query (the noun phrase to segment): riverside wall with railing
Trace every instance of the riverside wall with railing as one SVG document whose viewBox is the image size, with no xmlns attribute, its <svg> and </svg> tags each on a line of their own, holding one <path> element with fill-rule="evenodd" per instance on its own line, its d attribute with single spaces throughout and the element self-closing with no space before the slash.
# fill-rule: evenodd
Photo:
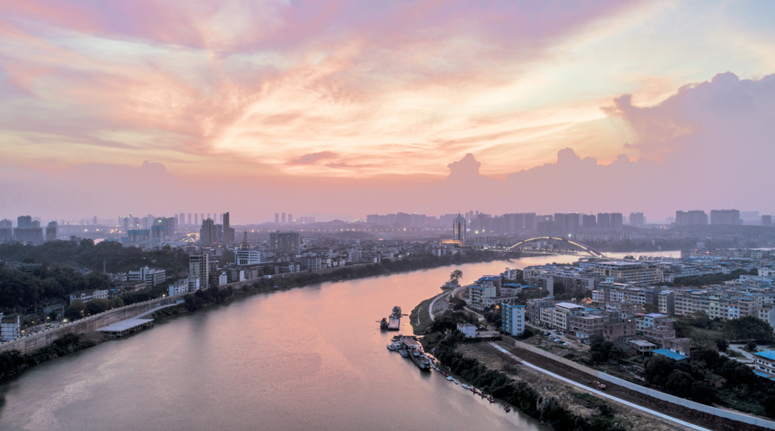
<svg viewBox="0 0 775 431">
<path fill-rule="evenodd" d="M 28 335 L 0 344 L 0 352 L 15 350 L 25 354 L 49 345 L 55 340 L 69 333 L 87 333 L 120 321 L 137 316 L 158 307 L 174 303 L 182 296 L 160 298 L 124 306 L 93 315 L 49 329 Z"/>
</svg>

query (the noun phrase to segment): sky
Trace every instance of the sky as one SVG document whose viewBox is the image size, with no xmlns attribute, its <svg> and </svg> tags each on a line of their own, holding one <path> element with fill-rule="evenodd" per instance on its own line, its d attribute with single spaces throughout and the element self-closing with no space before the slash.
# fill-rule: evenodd
<svg viewBox="0 0 775 431">
<path fill-rule="evenodd" d="M 491 213 L 643 211 L 650 220 L 663 219 L 678 210 L 728 208 L 775 213 L 775 201 L 769 191 L 775 179 L 775 25 L 774 1 L 410 1 L 293 1 L 29 0 L 0 3 L 0 218 L 28 214 L 45 218 L 72 219 L 138 214 L 171 215 L 178 212 L 230 212 L 237 223 L 258 220 L 278 212 L 364 215 L 402 211 L 436 215 L 474 209 Z"/>
</svg>

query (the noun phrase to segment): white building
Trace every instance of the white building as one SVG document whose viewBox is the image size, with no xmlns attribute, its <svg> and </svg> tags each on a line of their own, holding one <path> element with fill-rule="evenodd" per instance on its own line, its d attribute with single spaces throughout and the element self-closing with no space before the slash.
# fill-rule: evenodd
<svg viewBox="0 0 775 431">
<path fill-rule="evenodd" d="M 165 281 L 166 279 L 166 271 L 159 269 L 151 269 L 146 266 L 141 268 L 137 271 L 130 271 L 127 276 L 128 281 L 145 281 L 147 288 L 151 288 Z"/>
<path fill-rule="evenodd" d="M 585 309 L 584 307 L 573 303 L 562 302 L 555 304 L 553 311 L 552 322 L 552 327 L 562 331 L 567 331 L 570 325 L 570 316 L 582 314 Z"/>
<path fill-rule="evenodd" d="M 226 285 L 228 282 L 228 275 L 225 273 L 221 273 L 219 276 L 219 286 Z"/>
<path fill-rule="evenodd" d="M 457 329 L 464 334 L 466 338 L 475 338 L 476 336 L 476 332 L 477 326 L 467 323 L 457 323 Z"/>
<path fill-rule="evenodd" d="M 76 300 L 81 300 L 84 304 L 94 299 L 107 299 L 109 295 L 109 290 L 99 290 L 89 293 L 81 292 L 77 292 L 70 295 L 70 305 Z"/>
<path fill-rule="evenodd" d="M 187 279 L 182 279 L 170 285 L 169 290 L 169 296 L 185 295 L 189 293 L 193 293 L 199 290 L 199 278 L 185 278 Z"/>
<path fill-rule="evenodd" d="M 261 252 L 257 250 L 253 250 L 244 248 L 240 248 L 235 251 L 235 258 L 237 266 L 252 265 L 261 263 Z"/>
</svg>

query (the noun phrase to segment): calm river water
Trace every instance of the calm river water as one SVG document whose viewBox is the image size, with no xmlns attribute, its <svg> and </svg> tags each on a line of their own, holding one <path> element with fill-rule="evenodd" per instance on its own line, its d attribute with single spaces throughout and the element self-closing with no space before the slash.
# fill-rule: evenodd
<svg viewBox="0 0 775 431">
<path fill-rule="evenodd" d="M 436 294 L 454 267 L 444 267 L 430 270 L 314 286 L 254 296 L 157 324 L 155 328 L 122 340 L 109 342 L 41 365 L 0 387 L 7 403 L 0 411 L 0 430 L 334 430 L 425 429 L 544 430 L 538 422 L 518 412 L 505 413 L 498 403 L 491 405 L 434 373 L 421 373 L 413 363 L 385 349 L 394 333 L 379 332 L 377 321 L 388 315 L 394 305 L 400 305 L 407 314 L 416 304 Z M 520 268 L 535 264 L 576 261 L 573 256 L 551 256 L 459 266 L 468 282 L 484 274 L 498 274 L 508 266 Z M 412 333 L 407 317 L 403 319 L 402 333 Z"/>
</svg>

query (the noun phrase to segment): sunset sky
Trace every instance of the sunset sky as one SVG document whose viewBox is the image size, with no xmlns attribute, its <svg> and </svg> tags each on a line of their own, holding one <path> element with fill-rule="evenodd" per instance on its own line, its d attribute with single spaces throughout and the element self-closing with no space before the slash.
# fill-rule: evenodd
<svg viewBox="0 0 775 431">
<path fill-rule="evenodd" d="M 426 212 L 433 215 L 475 209 L 491 212 L 645 211 L 650 219 L 662 219 L 678 209 L 729 207 L 772 213 L 775 205 L 762 189 L 750 189 L 752 181 L 773 184 L 775 143 L 775 2 L 767 1 L 400 1 L 94 1 L 29 0 L 0 2 L 0 202 L 0 218 L 25 214 L 55 218 L 113 217 L 122 213 L 233 212 L 237 221 L 257 220 L 277 212 L 350 214 L 359 217 L 376 212 Z M 631 197 L 624 200 L 588 188 L 610 186 Z M 583 200 L 562 193 L 573 187 L 584 187 Z M 449 164 L 462 160 L 459 179 Z"/>
</svg>

